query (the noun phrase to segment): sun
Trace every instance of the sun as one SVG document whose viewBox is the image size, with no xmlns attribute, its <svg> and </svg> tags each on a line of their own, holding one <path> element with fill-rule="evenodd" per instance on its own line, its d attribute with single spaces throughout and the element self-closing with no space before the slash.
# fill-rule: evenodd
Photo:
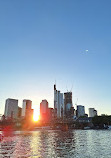
<svg viewBox="0 0 111 158">
<path fill-rule="evenodd" d="M 35 109 L 34 108 L 33 120 L 35 121 L 39 121 L 40 117 L 39 111 Z"/>
<path fill-rule="evenodd" d="M 35 115 L 34 113 L 33 119 L 34 121 L 38 121 L 40 117 L 39 115 Z"/>
</svg>

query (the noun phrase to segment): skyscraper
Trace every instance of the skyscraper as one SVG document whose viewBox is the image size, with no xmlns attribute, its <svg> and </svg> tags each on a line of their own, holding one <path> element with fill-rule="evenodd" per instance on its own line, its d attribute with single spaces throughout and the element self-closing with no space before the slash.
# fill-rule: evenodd
<svg viewBox="0 0 111 158">
<path fill-rule="evenodd" d="M 84 106 L 80 105 L 77 105 L 77 115 L 78 119 L 80 116 L 84 116 L 85 114 L 85 110 Z"/>
<path fill-rule="evenodd" d="M 27 117 L 25 118 L 32 116 L 33 114 L 33 109 L 31 109 L 32 107 L 32 101 L 30 100 L 25 100 L 27 99 L 23 100 L 22 111 L 22 117 Z"/>
<path fill-rule="evenodd" d="M 74 116 L 74 107 L 72 105 L 72 92 L 68 92 L 64 93 L 64 104 L 65 116 L 68 118 L 70 118 Z"/>
<path fill-rule="evenodd" d="M 47 121 L 48 119 L 48 104 L 47 100 L 42 100 L 42 102 L 40 104 L 40 116 L 41 120 L 43 120 Z"/>
<path fill-rule="evenodd" d="M 64 104 L 63 93 L 60 93 L 60 91 L 56 90 L 56 85 L 54 85 L 54 112 L 57 118 L 59 118 L 63 117 L 63 112 L 64 114 L 63 110 L 64 112 Z"/>
<path fill-rule="evenodd" d="M 93 108 L 89 108 L 89 117 L 92 117 L 97 116 L 97 110 L 96 110 Z"/>
<path fill-rule="evenodd" d="M 5 110 L 4 114 L 6 118 L 14 118 L 14 119 L 18 117 L 18 100 L 14 99 L 10 99 L 10 98 L 6 100 L 5 106 Z"/>
<path fill-rule="evenodd" d="M 18 118 L 21 118 L 22 112 L 22 108 L 18 106 Z"/>
</svg>

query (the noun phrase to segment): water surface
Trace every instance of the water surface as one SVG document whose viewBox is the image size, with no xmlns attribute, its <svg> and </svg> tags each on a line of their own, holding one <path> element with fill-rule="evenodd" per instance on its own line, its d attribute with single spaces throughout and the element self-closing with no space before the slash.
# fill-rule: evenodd
<svg viewBox="0 0 111 158">
<path fill-rule="evenodd" d="M 1 142 L 0 143 L 0 158 L 111 158 L 111 131 L 105 130 L 72 130 L 65 132 L 61 131 L 47 130 L 43 130 L 45 131 L 39 130 L 41 131 L 18 131 L 13 133 L 13 135 L 4 137 L 3 141 Z"/>
</svg>

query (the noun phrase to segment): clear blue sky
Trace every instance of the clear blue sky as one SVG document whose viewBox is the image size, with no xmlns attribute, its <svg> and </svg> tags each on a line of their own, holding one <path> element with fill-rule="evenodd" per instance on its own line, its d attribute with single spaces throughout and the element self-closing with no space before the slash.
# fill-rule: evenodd
<svg viewBox="0 0 111 158">
<path fill-rule="evenodd" d="M 74 107 L 78 97 L 78 104 L 84 105 L 86 109 L 86 113 L 89 107 L 93 107 L 97 109 L 99 114 L 103 113 L 111 114 L 111 1 L 109 0 L 69 0 L 17 0 L 19 1 L 11 0 L 0 1 L 0 113 L 4 113 L 5 99 L 10 98 L 19 99 L 19 106 L 22 106 L 22 99 L 31 99 L 33 102 L 33 106 L 39 107 L 39 105 L 42 99 L 47 99 L 51 107 L 53 107 L 53 85 L 56 79 L 57 89 L 59 89 L 63 92 L 71 89 L 73 84 L 73 101 Z"/>
</svg>

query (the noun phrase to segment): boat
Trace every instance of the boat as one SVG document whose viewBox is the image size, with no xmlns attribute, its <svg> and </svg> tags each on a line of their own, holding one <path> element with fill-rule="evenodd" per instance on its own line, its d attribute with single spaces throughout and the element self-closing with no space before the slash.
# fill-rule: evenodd
<svg viewBox="0 0 111 158">
<path fill-rule="evenodd" d="M 87 126 L 83 128 L 85 129 L 84 130 L 92 129 L 88 126 Z"/>
</svg>

